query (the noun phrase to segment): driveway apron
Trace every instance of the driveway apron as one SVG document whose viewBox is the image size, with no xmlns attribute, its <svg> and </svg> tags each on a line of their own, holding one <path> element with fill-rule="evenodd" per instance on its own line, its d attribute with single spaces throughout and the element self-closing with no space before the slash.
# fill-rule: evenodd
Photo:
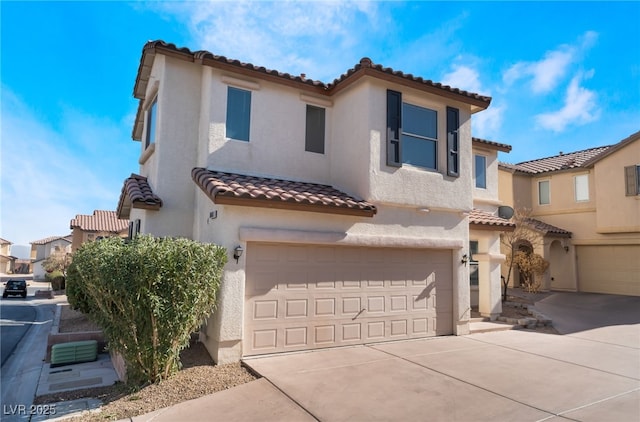
<svg viewBox="0 0 640 422">
<path fill-rule="evenodd" d="M 376 420 L 483 421 L 537 421 L 548 420 L 613 421 L 640 421 L 640 348 L 622 344 L 614 344 L 588 338 L 537 333 L 530 331 L 504 331 L 458 337 L 441 337 L 411 341 L 393 342 L 248 359 L 246 363 L 317 419 L 323 421 Z M 626 335 L 633 335 L 638 332 L 640 325 L 626 325 Z"/>
</svg>

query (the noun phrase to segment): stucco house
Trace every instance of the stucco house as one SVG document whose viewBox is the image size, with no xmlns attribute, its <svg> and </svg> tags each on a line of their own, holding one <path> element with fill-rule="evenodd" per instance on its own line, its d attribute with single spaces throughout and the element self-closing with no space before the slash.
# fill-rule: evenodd
<svg viewBox="0 0 640 422">
<path fill-rule="evenodd" d="M 163 236 L 179 236 L 226 246 L 229 254 L 216 312 L 201 328 L 201 339 L 216 362 L 236 361 L 244 356 L 469 332 L 470 302 L 470 218 L 475 215 L 476 257 L 480 260 L 479 305 L 483 313 L 492 317 L 499 313 L 499 264 L 503 258 L 495 241 L 505 221 L 495 216 L 498 202 L 496 152 L 510 147 L 489 141 L 471 141 L 472 115 L 489 107 L 491 99 L 378 65 L 366 57 L 330 84 L 233 60 L 204 51 L 193 51 L 157 40 L 144 46 L 133 91 L 139 103 L 132 137 L 141 142 L 140 171 L 125 180 L 117 208 L 118 218 L 131 220 L 131 231 Z M 474 187 L 474 153 L 475 149 L 486 152 L 487 188 Z"/>
<path fill-rule="evenodd" d="M 70 228 L 72 231 L 72 251 L 75 252 L 83 242 L 99 240 L 102 237 L 110 237 L 114 236 L 127 237 L 129 233 L 129 221 L 126 219 L 120 219 L 115 211 L 95 210 L 92 215 L 76 215 L 76 217 L 70 220 Z"/>
<path fill-rule="evenodd" d="M 2 238 L 0 238 L 0 272 L 10 274 L 14 272 L 14 268 L 16 257 L 11 255 L 11 248 L 12 242 L 9 241 Z"/>
<path fill-rule="evenodd" d="M 31 257 L 34 280 L 45 280 L 45 271 L 42 265 L 43 261 L 50 256 L 53 252 L 62 251 L 66 253 L 71 253 L 71 235 L 65 236 L 53 236 L 41 239 L 31 242 Z"/>
<path fill-rule="evenodd" d="M 543 236 L 538 252 L 551 263 L 543 281 L 544 289 L 631 295 L 640 296 L 640 131 L 617 143 L 524 162 L 514 165 L 499 163 L 500 201 L 517 208 L 527 208 L 531 210 L 531 227 Z"/>
</svg>

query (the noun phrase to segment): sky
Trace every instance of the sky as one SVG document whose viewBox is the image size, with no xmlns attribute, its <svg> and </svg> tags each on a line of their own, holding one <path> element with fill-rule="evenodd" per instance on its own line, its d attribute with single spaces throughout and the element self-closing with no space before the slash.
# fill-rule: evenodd
<svg viewBox="0 0 640 422">
<path fill-rule="evenodd" d="M 513 163 L 616 143 L 640 129 L 640 2 L 415 2 L 267 1 L 42 2 L 0 1 L 0 130 L 0 237 L 20 246 L 50 236 L 69 235 L 69 221 L 77 215 L 116 209 L 124 179 L 139 171 L 140 144 L 130 138 L 138 103 L 132 95 L 144 43 L 160 39 L 194 51 L 201 50 L 291 74 L 305 73 L 307 77 L 329 83 L 367 56 L 376 64 L 491 97 L 490 108 L 472 116 L 473 136 L 513 145 L 512 153 L 499 155 L 501 161 Z"/>
</svg>

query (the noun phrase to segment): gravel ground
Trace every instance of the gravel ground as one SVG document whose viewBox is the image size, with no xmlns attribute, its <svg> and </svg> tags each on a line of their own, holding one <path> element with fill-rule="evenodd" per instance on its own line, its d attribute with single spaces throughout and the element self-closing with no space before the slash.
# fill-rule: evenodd
<svg viewBox="0 0 640 422">
<path fill-rule="evenodd" d="M 189 347 L 181 352 L 182 369 L 169 379 L 160 383 L 139 387 L 128 386 L 122 383 L 117 383 L 112 386 L 69 391 L 37 397 L 34 404 L 53 403 L 84 398 L 97 398 L 104 403 L 99 412 L 84 414 L 69 421 L 113 421 L 144 414 L 185 401 L 197 398 L 252 381 L 257 378 L 238 363 L 216 366 L 203 344 L 193 340 Z M 94 330 L 98 328 L 86 316 L 63 305 L 61 311 L 60 332 L 68 332 Z"/>
</svg>

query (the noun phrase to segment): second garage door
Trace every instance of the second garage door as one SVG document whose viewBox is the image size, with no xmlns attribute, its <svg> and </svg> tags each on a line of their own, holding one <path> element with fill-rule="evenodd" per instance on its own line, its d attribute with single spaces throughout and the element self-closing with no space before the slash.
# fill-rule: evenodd
<svg viewBox="0 0 640 422">
<path fill-rule="evenodd" d="M 302 350 L 451 334 L 453 330 L 452 302 L 453 304 L 451 250 L 441 250 L 348 247 L 249 243 L 247 247 L 243 351 L 245 356 L 269 353 Z"/>
</svg>

